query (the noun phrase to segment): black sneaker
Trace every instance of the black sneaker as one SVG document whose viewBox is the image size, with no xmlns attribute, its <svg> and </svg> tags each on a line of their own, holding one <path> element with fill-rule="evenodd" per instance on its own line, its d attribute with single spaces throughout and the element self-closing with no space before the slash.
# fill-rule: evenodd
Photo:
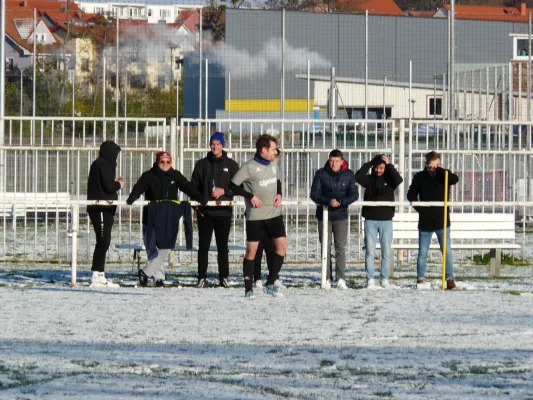
<svg viewBox="0 0 533 400">
<path fill-rule="evenodd" d="M 155 287 L 164 287 L 165 285 L 164 286 L 164 281 L 162 280 L 156 280 L 155 283 Z"/>
<path fill-rule="evenodd" d="M 148 277 L 141 268 L 139 271 L 139 285 L 142 287 L 147 287 L 148 285 Z"/>
<path fill-rule="evenodd" d="M 207 286 L 207 282 L 205 278 L 202 278 L 198 280 L 197 287 L 200 288 L 205 288 Z"/>
<path fill-rule="evenodd" d="M 221 280 L 220 278 L 219 284 L 220 282 L 220 287 L 227 288 L 229 288 L 229 286 L 227 278 L 222 278 Z"/>
</svg>

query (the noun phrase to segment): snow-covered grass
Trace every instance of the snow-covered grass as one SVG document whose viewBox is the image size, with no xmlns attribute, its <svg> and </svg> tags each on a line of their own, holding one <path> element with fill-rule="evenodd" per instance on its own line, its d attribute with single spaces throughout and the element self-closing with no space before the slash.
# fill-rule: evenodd
<svg viewBox="0 0 533 400">
<path fill-rule="evenodd" d="M 211 399 L 280 398 L 413 399 L 502 398 L 525 399 L 533 397 L 533 267 L 504 267 L 500 279 L 488 278 L 488 267 L 457 265 L 458 291 L 439 291 L 439 265 L 431 265 L 428 272 L 436 290 L 419 292 L 414 288 L 414 265 L 406 265 L 397 269 L 392 288 L 387 290 L 363 290 L 363 265 L 348 266 L 349 291 L 318 289 L 319 269 L 318 265 L 287 265 L 282 272 L 285 298 L 273 298 L 261 292 L 254 301 L 243 299 L 241 266 L 231 265 L 231 288 L 194 289 L 195 265 L 173 267 L 167 277 L 173 287 L 163 289 L 124 287 L 112 290 L 92 290 L 87 287 L 89 270 L 80 271 L 78 287 L 69 287 L 69 268 L 62 266 L 8 264 L 0 267 L 0 307 L 2 318 L 0 333 L 0 398 L 43 399 L 70 398 L 98 399 L 161 398 Z M 126 285 L 135 283 L 129 265 L 110 264 L 108 275 Z M 216 283 L 216 273 L 211 266 L 209 281 Z"/>
</svg>

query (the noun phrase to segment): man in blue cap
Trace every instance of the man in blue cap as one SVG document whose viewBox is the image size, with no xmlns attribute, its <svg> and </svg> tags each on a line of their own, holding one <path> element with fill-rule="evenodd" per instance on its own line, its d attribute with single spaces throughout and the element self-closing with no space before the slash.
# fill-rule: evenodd
<svg viewBox="0 0 533 400">
<path fill-rule="evenodd" d="M 232 207 L 220 206 L 216 207 L 198 207 L 197 214 L 199 237 L 198 260 L 198 288 L 207 287 L 206 273 L 207 275 L 209 249 L 213 232 L 214 230 L 218 254 L 219 284 L 223 287 L 228 287 L 229 265 L 229 259 L 228 242 L 232 219 Z M 192 176 L 192 183 L 196 186 L 200 193 L 212 200 L 226 201 L 231 200 L 235 194 L 229 188 L 233 176 L 239 169 L 238 163 L 229 158 L 223 149 L 225 145 L 224 134 L 216 131 L 210 138 L 210 151 L 205 158 L 201 159 L 196 163 Z"/>
</svg>

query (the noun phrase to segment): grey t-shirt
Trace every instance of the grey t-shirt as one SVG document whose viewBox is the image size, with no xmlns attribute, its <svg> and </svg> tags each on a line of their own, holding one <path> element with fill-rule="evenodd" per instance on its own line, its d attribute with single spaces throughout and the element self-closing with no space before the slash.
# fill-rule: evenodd
<svg viewBox="0 0 533 400">
<path fill-rule="evenodd" d="M 232 181 L 235 185 L 239 185 L 243 184 L 243 189 L 258 197 L 262 202 L 262 206 L 258 208 L 253 208 L 252 204 L 247 200 L 245 201 L 246 205 L 246 219 L 251 221 L 258 220 L 263 220 L 275 218 L 281 215 L 281 207 L 275 207 L 273 204 L 274 198 L 277 194 L 277 182 L 278 166 L 276 160 L 267 165 L 262 164 L 252 158 L 242 165 L 238 172 L 233 176 Z"/>
</svg>

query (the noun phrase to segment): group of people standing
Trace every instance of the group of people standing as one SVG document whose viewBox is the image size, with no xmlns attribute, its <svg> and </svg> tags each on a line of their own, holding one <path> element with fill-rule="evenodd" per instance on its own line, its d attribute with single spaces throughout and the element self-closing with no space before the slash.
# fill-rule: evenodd
<svg viewBox="0 0 533 400">
<path fill-rule="evenodd" d="M 229 206 L 206 206 L 207 200 L 225 201 L 241 195 L 245 200 L 246 236 L 246 250 L 243 262 L 243 272 L 246 298 L 255 298 L 254 289 L 262 288 L 273 297 L 281 296 L 279 276 L 287 250 L 286 230 L 281 210 L 282 194 L 278 163 L 280 153 L 276 138 L 265 134 L 257 139 L 255 156 L 240 166 L 224 152 L 225 143 L 224 134 L 216 131 L 210 138 L 210 152 L 196 163 L 190 183 L 179 171 L 172 168 L 172 156 L 167 152 L 158 152 L 154 165 L 139 178 L 126 201 L 131 206 L 143 193 L 149 204 L 143 207 L 143 238 L 148 260 L 146 266 L 139 271 L 139 284 L 146 287 L 152 280 L 155 286 L 164 286 L 164 264 L 176 243 L 180 218 L 184 218 L 187 249 L 192 249 L 192 212 L 189 202 L 178 202 L 178 189 L 201 204 L 196 210 L 199 237 L 198 254 L 198 288 L 206 287 L 210 245 L 214 231 L 217 250 L 217 259 L 220 287 L 228 287 L 229 267 L 228 241 L 233 217 L 233 208 Z M 331 150 L 325 166 L 317 171 L 313 180 L 310 197 L 317 205 L 316 213 L 320 243 L 328 249 L 327 287 L 331 288 L 333 279 L 330 249 L 333 241 L 338 289 L 347 289 L 345 274 L 346 246 L 349 231 L 348 206 L 359 199 L 357 183 L 365 189 L 364 201 L 394 201 L 396 188 L 404 181 L 385 154 L 377 155 L 354 174 L 340 150 Z M 89 173 L 87 198 L 103 203 L 91 205 L 87 208 L 96 236 L 96 244 L 93 256 L 91 287 L 118 287 L 104 276 L 105 258 L 109 247 L 116 206 L 106 203 L 118 199 L 118 191 L 124 187 L 123 177 L 116 177 L 116 165 L 120 147 L 111 140 L 101 144 L 99 158 L 93 162 Z M 364 218 L 366 287 L 374 288 L 374 262 L 378 237 L 381 248 L 380 285 L 385 288 L 389 286 L 389 271 L 392 254 L 392 245 L 394 206 L 364 206 L 361 213 Z M 449 217 L 444 228 L 443 207 L 414 207 L 419 214 L 419 252 L 417 262 L 417 287 L 426 289 L 425 274 L 427 257 L 432 235 L 436 234 L 442 249 L 444 234 L 449 239 Z M 443 201 L 445 171 L 440 164 L 440 155 L 434 151 L 426 155 L 426 168 L 414 176 L 407 195 L 408 201 Z M 455 288 L 451 250 L 448 244 L 446 272 L 448 289 Z M 261 265 L 263 250 L 267 253 L 268 277 L 264 286 L 261 279 Z M 323 205 L 328 207 L 327 238 L 323 238 Z M 458 183 L 458 176 L 449 171 L 448 185 Z"/>
</svg>

